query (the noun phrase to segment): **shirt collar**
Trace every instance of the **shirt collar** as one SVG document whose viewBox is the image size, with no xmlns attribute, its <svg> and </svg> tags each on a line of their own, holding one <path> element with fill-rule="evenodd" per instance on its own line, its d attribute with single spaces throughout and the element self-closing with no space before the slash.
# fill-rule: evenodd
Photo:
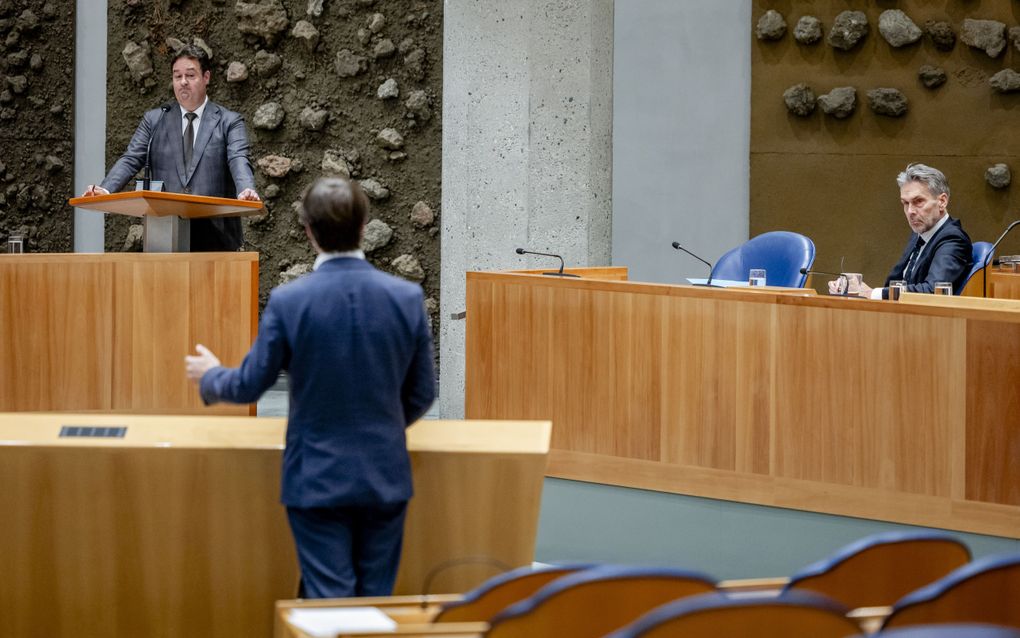
<svg viewBox="0 0 1020 638">
<path fill-rule="evenodd" d="M 359 249 L 349 251 L 327 252 L 318 253 L 313 265 L 313 270 L 317 270 L 322 264 L 328 261 L 339 258 L 355 258 L 365 260 L 365 253 Z"/>
<path fill-rule="evenodd" d="M 920 235 L 921 239 L 927 244 L 938 231 L 949 219 L 949 214 L 947 213 L 938 220 L 934 226 Z"/>
<path fill-rule="evenodd" d="M 206 97 L 202 104 L 193 111 L 197 116 L 196 120 L 201 120 L 205 109 L 209 101 L 208 95 Z M 189 112 L 181 106 L 182 120 L 187 121 L 186 114 Z"/>
</svg>

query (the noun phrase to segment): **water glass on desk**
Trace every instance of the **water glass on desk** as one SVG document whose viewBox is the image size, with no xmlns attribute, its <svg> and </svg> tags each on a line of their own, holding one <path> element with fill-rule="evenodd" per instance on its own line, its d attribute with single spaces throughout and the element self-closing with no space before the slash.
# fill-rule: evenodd
<svg viewBox="0 0 1020 638">
<path fill-rule="evenodd" d="M 934 288 L 934 294 L 939 295 L 946 295 L 951 296 L 953 293 L 953 286 L 951 282 L 936 282 Z"/>
<path fill-rule="evenodd" d="M 11 234 L 9 237 L 7 247 L 7 252 L 13 254 L 19 254 L 24 252 L 24 235 L 18 234 Z"/>
<path fill-rule="evenodd" d="M 766 285 L 766 269 L 750 269 L 748 284 L 753 287 Z"/>
<path fill-rule="evenodd" d="M 906 290 L 906 281 L 902 280 L 894 280 L 889 282 L 888 289 L 888 300 L 893 301 L 898 301 Z"/>
<path fill-rule="evenodd" d="M 861 285 L 863 281 L 863 275 L 860 273 L 842 273 L 842 276 L 846 278 L 847 285 L 846 286 L 846 294 L 850 296 L 855 296 L 859 294 L 861 289 Z"/>
</svg>

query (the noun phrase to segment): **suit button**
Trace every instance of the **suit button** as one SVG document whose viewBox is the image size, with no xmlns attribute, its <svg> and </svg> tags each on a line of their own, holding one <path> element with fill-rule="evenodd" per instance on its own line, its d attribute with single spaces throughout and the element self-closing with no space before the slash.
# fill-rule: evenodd
<svg viewBox="0 0 1020 638">
<path fill-rule="evenodd" d="M 183 190 L 184 194 L 190 194 L 191 192 L 190 188 L 186 187 Z"/>
</svg>

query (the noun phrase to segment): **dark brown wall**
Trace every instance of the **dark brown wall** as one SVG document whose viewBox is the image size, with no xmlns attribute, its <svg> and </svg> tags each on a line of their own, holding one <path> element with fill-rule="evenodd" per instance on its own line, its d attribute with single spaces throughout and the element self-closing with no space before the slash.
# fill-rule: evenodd
<svg viewBox="0 0 1020 638">
<path fill-rule="evenodd" d="M 11 233 L 24 233 L 29 241 L 26 250 L 34 252 L 68 252 L 72 246 L 73 209 L 66 204 L 73 187 L 74 2 L 54 0 L 0 0 L 0 239 L 5 243 Z"/>
<path fill-rule="evenodd" d="M 267 155 L 279 155 L 297 162 L 285 177 L 271 177 L 256 167 L 258 190 L 267 200 L 268 215 L 245 222 L 245 249 L 260 252 L 260 292 L 264 300 L 286 270 L 311 264 L 314 255 L 296 219 L 294 205 L 307 185 L 320 175 L 323 154 L 331 148 L 349 157 L 354 179 L 375 179 L 389 188 L 390 198 L 372 202 L 371 219 L 381 219 L 395 231 L 389 243 L 368 255 L 371 261 L 384 270 L 395 270 L 391 262 L 404 254 L 416 257 L 424 271 L 426 296 L 433 299 L 433 317 L 438 309 L 442 35 L 442 3 L 432 0 L 324 0 L 321 16 L 308 15 L 309 0 L 266 0 L 263 4 L 284 9 L 288 26 L 272 40 L 240 32 L 239 3 L 210 0 L 111 0 L 109 8 L 107 166 L 111 166 L 126 146 L 143 112 L 173 97 L 169 70 L 173 52 L 169 37 L 190 43 L 198 36 L 213 50 L 213 69 L 209 97 L 246 117 L 254 164 Z M 153 75 L 138 81 L 133 78 L 122 55 L 127 41 L 150 46 Z M 276 130 L 258 130 L 254 125 L 256 110 L 267 102 L 279 102 L 286 114 Z M 393 127 L 403 135 L 405 158 L 395 159 L 375 142 L 379 130 Z M 364 70 L 353 77 L 340 77 L 334 64 L 338 53 L 345 48 L 364 59 Z M 305 106 L 329 111 L 328 123 L 319 131 L 308 130 L 298 122 Z M 123 250 L 127 227 L 125 220 L 109 220 L 107 227 L 107 250 Z M 321 35 L 314 51 L 291 33 L 301 19 L 312 24 Z M 410 92 L 423 89 L 431 99 L 430 118 L 405 106 Z M 410 222 L 410 213 L 417 202 L 424 202 L 435 212 L 435 222 L 423 225 Z M 259 73 L 255 55 L 260 51 L 281 57 L 282 65 L 274 73 Z M 231 61 L 246 64 L 249 78 L 240 82 L 226 82 L 226 70 Z M 397 80 L 400 97 L 386 100 L 377 97 L 377 89 L 388 77 Z M 374 50 L 386 39 L 397 48 L 391 57 L 375 57 Z M 373 14 L 385 16 L 381 28 L 369 29 Z"/>
<path fill-rule="evenodd" d="M 1015 27 L 1020 21 L 1020 2 L 1005 0 L 872 2 L 787 0 L 755 0 L 752 15 L 752 90 L 750 235 L 776 229 L 794 230 L 812 237 L 817 247 L 816 268 L 834 270 L 845 255 L 845 270 L 863 272 L 869 284 L 880 285 L 900 254 L 910 231 L 901 211 L 895 177 L 909 162 L 922 161 L 947 173 L 952 191 L 950 214 L 960 218 L 973 241 L 993 241 L 1009 221 L 1020 217 L 1020 135 L 1020 93 L 1001 95 L 991 90 L 986 79 L 1003 68 L 1020 68 L 1020 53 L 1011 42 L 997 60 L 958 41 L 950 52 L 938 51 L 927 38 L 901 49 L 893 49 L 878 32 L 879 14 L 889 8 L 901 8 L 922 30 L 927 20 L 949 20 L 958 34 L 965 18 L 995 19 Z M 846 9 L 866 12 L 871 33 L 851 52 L 838 51 L 823 41 L 810 47 L 796 43 L 791 33 L 802 14 L 820 18 L 827 35 L 837 14 Z M 857 111 L 846 120 L 836 120 L 818 111 L 803 119 L 788 113 L 781 95 L 789 86 L 807 82 L 819 96 L 835 87 L 851 85 L 857 87 Z M 878 87 L 898 88 L 909 98 L 909 113 L 897 119 L 876 115 L 867 107 L 867 90 Z M 753 27 L 767 9 L 776 9 L 785 16 L 789 28 L 781 41 L 757 41 Z M 1010 165 L 1015 181 L 1007 190 L 994 190 L 984 182 L 985 168 L 1000 161 Z M 925 63 L 945 68 L 950 78 L 944 86 L 930 91 L 917 80 L 918 69 Z M 1005 252 L 1020 252 L 1020 238 L 1003 244 Z"/>
</svg>

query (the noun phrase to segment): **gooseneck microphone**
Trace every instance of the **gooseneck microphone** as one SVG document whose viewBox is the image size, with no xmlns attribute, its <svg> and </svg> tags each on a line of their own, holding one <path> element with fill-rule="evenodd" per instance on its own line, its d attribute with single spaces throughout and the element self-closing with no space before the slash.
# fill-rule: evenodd
<svg viewBox="0 0 1020 638">
<path fill-rule="evenodd" d="M 560 261 L 559 272 L 543 272 L 542 275 L 563 277 L 580 278 L 579 275 L 564 272 L 564 261 L 562 256 L 555 254 L 531 251 L 518 247 L 515 252 L 519 255 L 523 255 L 528 254 L 555 258 Z"/>
<path fill-rule="evenodd" d="M 693 284 L 696 285 L 700 285 L 708 287 L 720 287 L 712 285 L 712 275 L 713 265 L 709 262 L 680 245 L 679 242 L 673 241 L 672 246 L 673 248 L 684 252 L 705 264 L 709 267 L 709 275 L 705 284 Z"/>
<path fill-rule="evenodd" d="M 160 106 L 161 112 L 157 121 L 150 132 L 149 139 L 147 145 L 142 185 L 142 190 L 150 190 L 151 184 L 151 147 L 152 141 L 161 122 L 166 113 L 170 111 L 174 102 L 170 101 Z"/>
<path fill-rule="evenodd" d="M 817 274 L 830 276 L 838 278 L 842 276 L 841 274 L 824 271 L 805 268 L 801 267 L 799 271 L 801 275 L 812 275 Z"/>
<path fill-rule="evenodd" d="M 800 274 L 805 275 L 812 275 L 816 274 L 830 276 L 835 278 L 841 282 L 838 285 L 838 290 L 842 290 L 844 292 L 830 293 L 830 295 L 843 296 L 851 296 L 846 290 L 847 284 L 845 275 L 840 273 L 835 273 L 827 271 L 815 270 L 803 267 L 799 269 Z"/>
<path fill-rule="evenodd" d="M 982 267 L 982 289 L 983 297 L 987 297 L 987 267 L 995 252 L 995 250 L 1003 239 L 1010 233 L 1013 228 L 1020 224 L 1020 220 L 1016 220 L 1010 224 L 994 243 L 986 258 Z"/>
</svg>

